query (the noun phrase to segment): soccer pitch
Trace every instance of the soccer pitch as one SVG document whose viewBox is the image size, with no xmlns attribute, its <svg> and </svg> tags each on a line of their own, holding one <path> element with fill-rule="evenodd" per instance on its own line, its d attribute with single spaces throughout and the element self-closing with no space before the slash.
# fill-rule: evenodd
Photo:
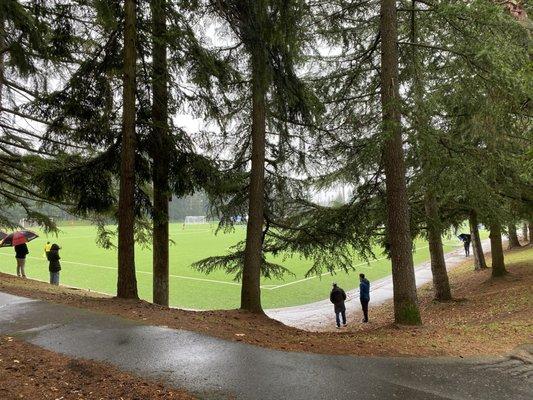
<svg viewBox="0 0 533 400">
<path fill-rule="evenodd" d="M 240 283 L 233 281 L 233 277 L 219 271 L 206 275 L 194 270 L 189 266 L 194 262 L 209 256 L 226 254 L 231 246 L 244 238 L 245 226 L 237 226 L 233 232 L 214 234 L 214 227 L 207 224 L 184 226 L 180 223 L 172 223 L 170 227 L 170 237 L 175 243 L 170 245 L 170 302 L 172 306 L 196 309 L 227 309 L 238 308 L 240 304 Z M 52 235 L 48 237 L 37 230 L 41 236 L 28 244 L 30 253 L 26 265 L 26 273 L 28 277 L 45 281 L 49 279 L 48 266 L 43 249 L 47 240 L 61 246 L 60 254 L 62 259 L 61 284 L 84 288 L 114 295 L 116 291 L 117 268 L 116 251 L 99 248 L 95 243 L 96 229 L 92 226 L 61 226 L 59 236 Z M 326 298 L 329 294 L 331 282 L 335 281 L 347 291 L 358 286 L 358 274 L 363 271 L 371 281 L 390 275 L 391 271 L 390 262 L 376 251 L 378 259 L 367 263 L 354 259 L 355 271 L 348 273 L 340 272 L 334 275 L 327 274 L 305 278 L 305 274 L 311 263 L 296 256 L 291 258 L 275 260 L 288 267 L 296 276 L 288 275 L 282 280 L 261 279 L 263 308 L 273 308 L 304 304 Z M 136 246 L 136 265 L 139 294 L 141 298 L 152 301 L 152 249 Z M 13 248 L 0 248 L 0 272 L 15 274 L 16 268 Z M 415 266 L 430 258 L 427 243 L 417 239 L 414 256 Z M 445 253 L 461 245 L 457 238 L 445 239 Z"/>
</svg>

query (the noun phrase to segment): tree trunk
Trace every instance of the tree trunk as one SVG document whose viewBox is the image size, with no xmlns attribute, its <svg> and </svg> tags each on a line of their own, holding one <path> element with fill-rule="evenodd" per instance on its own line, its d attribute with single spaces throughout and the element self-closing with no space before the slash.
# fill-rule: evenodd
<svg viewBox="0 0 533 400">
<path fill-rule="evenodd" d="M 399 109 L 399 89 L 397 35 L 397 12 L 394 0 L 381 0 L 381 15 L 380 22 L 381 44 L 381 92 L 382 112 L 385 140 L 383 152 L 384 167 L 386 180 L 387 220 L 387 229 L 390 242 L 390 250 L 392 265 L 395 322 L 405 324 L 421 324 L 418 304 L 412 254 L 412 244 L 410 235 L 408 202 L 405 175 L 405 168 L 402 143 L 401 120 Z"/>
<path fill-rule="evenodd" d="M 528 240 L 528 225 L 527 223 L 523 223 L 522 226 L 522 238 L 524 242 L 527 242 Z"/>
<path fill-rule="evenodd" d="M 475 210 L 471 210 L 469 217 L 469 222 L 472 241 L 473 252 L 474 258 L 474 262 L 475 270 L 479 270 L 488 268 L 485 259 L 481 241 L 478 228 L 478 223 L 477 214 Z"/>
<path fill-rule="evenodd" d="M 416 45 L 419 40 L 416 21 L 417 7 L 416 1 L 412 0 L 411 5 L 412 9 L 411 14 L 411 42 L 414 44 L 411 49 L 412 53 L 410 58 L 411 70 L 411 78 L 413 82 L 414 116 L 414 126 L 417 134 L 420 151 L 420 162 L 424 175 L 430 175 L 430 169 L 428 159 L 431 153 L 431 148 L 428 144 L 429 138 L 428 134 L 431 122 L 429 117 L 426 112 L 423 102 L 425 88 L 424 87 L 425 78 L 421 65 L 423 64 L 419 58 L 418 50 Z M 431 188 L 432 182 L 426 183 L 424 200 L 431 265 L 432 275 L 436 301 L 449 301 L 452 297 L 446 267 L 442 242 L 442 229 L 436 197 Z"/>
<path fill-rule="evenodd" d="M 122 133 L 119 204 L 118 217 L 118 273 L 117 296 L 121 298 L 138 298 L 134 259 L 134 243 L 135 203 L 134 199 L 135 183 L 135 149 L 136 145 L 135 122 L 135 94 L 136 84 L 135 80 L 136 62 L 136 11 L 135 0 L 125 0 L 124 8 L 125 12 L 124 44 L 123 57 L 124 64 L 123 69 L 123 98 Z"/>
<path fill-rule="evenodd" d="M 499 277 L 505 275 L 507 272 L 505 268 L 503 250 L 502 240 L 501 235 L 501 228 L 499 223 L 494 223 L 490 225 L 491 258 L 492 256 L 492 277 Z"/>
<path fill-rule="evenodd" d="M 152 171 L 153 191 L 153 302 L 167 307 L 169 306 L 169 199 L 170 195 L 169 182 L 169 154 L 172 144 L 169 137 L 168 116 L 168 73 L 166 37 L 166 19 L 165 14 L 166 0 L 151 0 L 153 53 L 152 80 L 153 93 L 152 104 L 152 127 L 153 131 L 152 140 L 152 155 L 153 167 Z"/>
<path fill-rule="evenodd" d="M 435 198 L 430 192 L 426 192 L 425 201 L 425 207 L 428 237 L 434 290 L 435 290 L 435 299 L 439 301 L 446 301 L 451 300 L 452 296 L 447 273 L 442 242 L 441 231 L 441 224 L 438 212 L 438 207 Z"/>
<path fill-rule="evenodd" d="M 508 227 L 508 239 L 509 237 L 508 249 L 518 248 L 522 246 L 521 245 L 519 241 L 515 224 L 510 224 Z"/>
<path fill-rule="evenodd" d="M 266 60 L 263 49 L 259 48 L 252 51 L 251 57 L 252 77 L 252 125 L 251 134 L 252 138 L 250 184 L 249 189 L 249 211 L 248 215 L 241 294 L 241 308 L 256 313 L 262 313 L 260 286 L 262 255 L 262 233 L 264 218 L 263 212 L 264 206 L 264 173 L 266 118 L 266 99 L 267 81 Z"/>
<path fill-rule="evenodd" d="M 0 51 L 0 107 L 3 106 L 3 93 L 4 79 L 5 69 L 4 54 L 3 50 L 5 46 L 5 22 L 2 16 L 0 14 L 0 49 L 3 51 Z"/>
<path fill-rule="evenodd" d="M 530 221 L 528 225 L 529 235 L 529 243 L 532 244 L 533 244 L 533 221 Z"/>
</svg>

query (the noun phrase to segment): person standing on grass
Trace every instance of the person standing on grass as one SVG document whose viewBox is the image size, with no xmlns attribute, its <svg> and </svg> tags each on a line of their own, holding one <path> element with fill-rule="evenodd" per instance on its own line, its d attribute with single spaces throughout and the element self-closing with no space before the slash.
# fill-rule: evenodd
<svg viewBox="0 0 533 400">
<path fill-rule="evenodd" d="M 472 235 L 463 233 L 459 235 L 458 238 L 463 242 L 465 251 L 465 257 L 468 257 L 470 253 L 470 246 L 471 240 L 471 236 Z"/>
<path fill-rule="evenodd" d="M 342 316 L 342 320 L 343 326 L 347 326 L 346 317 L 346 308 L 345 306 L 346 294 L 342 288 L 338 287 L 336 283 L 333 283 L 333 287 L 330 296 L 330 301 L 334 304 L 334 308 L 336 319 L 336 325 L 338 330 L 340 326 L 340 316 Z"/>
<path fill-rule="evenodd" d="M 52 244 L 48 253 L 49 266 L 50 278 L 50 284 L 55 285 L 59 285 L 60 271 L 61 269 L 59 252 L 60 248 L 56 243 Z"/>
<path fill-rule="evenodd" d="M 51 243 L 48 241 L 47 241 L 44 247 L 44 255 L 47 260 L 48 258 L 48 257 L 51 247 Z"/>
<path fill-rule="evenodd" d="M 360 300 L 364 316 L 362 323 L 368 323 L 368 307 L 370 299 L 370 282 L 366 279 L 364 274 L 360 272 L 359 276 L 360 280 L 360 286 L 359 290 L 360 294 Z"/>
<path fill-rule="evenodd" d="M 23 243 L 15 246 L 14 245 L 15 252 L 15 256 L 17 263 L 17 276 L 19 277 L 26 278 L 25 269 L 26 257 L 29 252 L 28 248 L 26 244 L 27 243 Z"/>
</svg>

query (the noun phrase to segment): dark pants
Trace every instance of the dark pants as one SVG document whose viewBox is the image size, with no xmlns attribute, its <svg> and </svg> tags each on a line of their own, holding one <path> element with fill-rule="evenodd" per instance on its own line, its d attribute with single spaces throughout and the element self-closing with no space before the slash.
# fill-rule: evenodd
<svg viewBox="0 0 533 400">
<path fill-rule="evenodd" d="M 470 242 L 464 242 L 465 256 L 467 256 L 468 258 L 470 251 Z"/>
<path fill-rule="evenodd" d="M 368 309 L 369 299 L 360 299 L 361 304 L 364 316 L 363 322 L 368 322 Z"/>
<path fill-rule="evenodd" d="M 337 327 L 340 327 L 340 322 L 341 324 L 340 317 L 341 315 L 342 317 L 342 322 L 345 326 L 346 324 L 346 310 L 345 306 L 341 307 L 335 307 L 336 323 Z"/>
<path fill-rule="evenodd" d="M 50 272 L 50 284 L 57 285 L 59 285 L 60 273 L 59 271 L 55 272 Z"/>
</svg>

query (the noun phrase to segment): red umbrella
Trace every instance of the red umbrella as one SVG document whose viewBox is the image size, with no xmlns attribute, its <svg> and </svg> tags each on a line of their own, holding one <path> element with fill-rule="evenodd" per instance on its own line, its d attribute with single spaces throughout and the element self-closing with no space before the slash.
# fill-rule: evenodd
<svg viewBox="0 0 533 400">
<path fill-rule="evenodd" d="M 1 247 L 16 246 L 30 241 L 38 237 L 38 235 L 31 231 L 23 230 L 21 231 L 14 232 L 8 235 L 1 241 L 0 246 Z"/>
</svg>

